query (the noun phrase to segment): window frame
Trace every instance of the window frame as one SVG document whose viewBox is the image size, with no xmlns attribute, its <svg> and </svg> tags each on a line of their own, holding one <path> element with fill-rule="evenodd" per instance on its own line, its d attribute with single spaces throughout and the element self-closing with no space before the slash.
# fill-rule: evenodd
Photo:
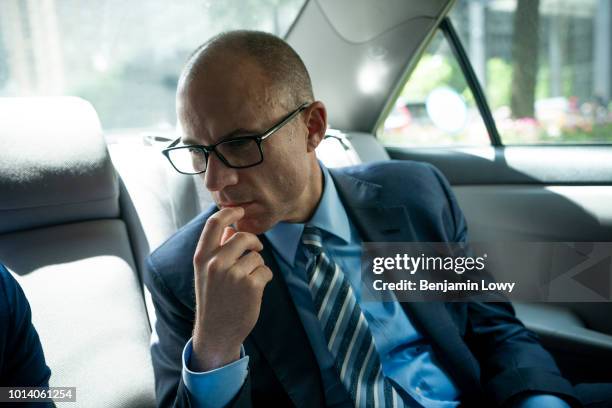
<svg viewBox="0 0 612 408">
<path fill-rule="evenodd" d="M 442 31 L 454 55 L 468 85 L 474 97 L 475 101 L 484 123 L 492 146 L 497 147 L 503 146 L 496 124 L 482 88 L 467 55 L 467 54 L 449 17 L 445 16 L 441 21 L 438 28 Z"/>
<path fill-rule="evenodd" d="M 467 54 L 458 35 L 455 30 L 449 17 L 445 16 L 434 29 L 426 42 L 422 47 L 422 51 L 427 48 L 435 36 L 437 31 L 441 32 L 454 56 L 468 87 L 472 93 L 477 107 L 486 129 L 490 142 L 489 146 L 497 147 L 504 146 L 502 142 L 484 92 L 472 67 Z M 388 101 L 386 109 L 382 111 L 372 132 L 378 136 L 385 121 L 392 111 L 395 102 L 399 95 L 399 91 L 393 93 Z M 396 89 L 402 89 L 410 79 L 414 70 L 411 70 L 410 74 L 402 78 L 403 82 L 399 83 Z M 408 63 L 414 68 L 417 66 L 423 56 L 422 52 L 419 52 L 417 61 Z M 429 145 L 431 146 L 421 146 L 428 148 L 440 148 L 448 146 Z"/>
</svg>

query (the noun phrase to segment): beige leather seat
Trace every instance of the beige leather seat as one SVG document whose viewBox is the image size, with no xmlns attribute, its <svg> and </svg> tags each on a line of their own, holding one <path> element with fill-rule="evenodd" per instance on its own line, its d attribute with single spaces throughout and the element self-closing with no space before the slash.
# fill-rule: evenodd
<svg viewBox="0 0 612 408">
<path fill-rule="evenodd" d="M 141 219 L 112 163 L 103 138 L 99 119 L 90 104 L 78 98 L 0 98 L 0 260 L 17 276 L 31 304 L 34 323 L 39 333 L 48 364 L 52 371 L 51 386 L 77 386 L 77 407 L 137 407 L 154 406 L 154 383 L 149 351 L 150 329 L 141 281 L 141 267 L 144 256 L 180 226 L 182 219 L 164 224 L 169 216 L 163 203 L 155 203 L 156 193 L 140 199 Z M 181 211 L 188 220 L 198 208 L 193 202 Z M 132 188 L 138 188 L 139 176 L 132 172 Z"/>
</svg>

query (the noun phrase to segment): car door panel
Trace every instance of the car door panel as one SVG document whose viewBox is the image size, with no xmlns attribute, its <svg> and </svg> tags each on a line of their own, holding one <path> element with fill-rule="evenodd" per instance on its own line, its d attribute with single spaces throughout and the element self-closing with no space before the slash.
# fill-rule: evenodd
<svg viewBox="0 0 612 408">
<path fill-rule="evenodd" d="M 612 242 L 612 148 L 608 146 L 535 146 L 530 147 L 434 148 L 386 148 L 392 159 L 424 161 L 433 164 L 443 172 L 450 182 L 468 223 L 470 240 L 474 242 L 482 241 L 529 242 Z M 515 304 L 517 314 L 528 327 L 540 335 L 542 342 L 554 355 L 564 372 L 574 381 L 611 381 L 612 377 L 608 370 L 592 366 L 592 361 L 610 361 L 612 357 L 612 323 L 609 318 L 612 303 L 572 303 L 533 303 Z"/>
</svg>

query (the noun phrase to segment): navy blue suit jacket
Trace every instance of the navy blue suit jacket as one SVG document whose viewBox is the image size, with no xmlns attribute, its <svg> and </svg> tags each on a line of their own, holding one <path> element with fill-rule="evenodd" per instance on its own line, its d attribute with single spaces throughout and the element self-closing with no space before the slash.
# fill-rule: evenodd
<svg viewBox="0 0 612 408">
<path fill-rule="evenodd" d="M 17 282 L 4 266 L 0 264 L 0 386 L 47 386 L 51 372 L 46 363 L 38 335 L 31 321 L 31 312 L 29 304 L 21 288 Z"/>
<path fill-rule="evenodd" d="M 439 361 L 460 389 L 464 406 L 481 406 L 502 405 L 521 393 L 532 391 L 557 394 L 569 401 L 577 401 L 571 384 L 562 377 L 552 357 L 539 344 L 535 334 L 527 330 L 516 318 L 510 303 L 447 303 L 419 302 L 402 304 L 403 309 L 417 328 L 430 342 Z M 349 216 L 358 228 L 364 241 L 377 242 L 441 241 L 456 242 L 466 241 L 466 223 L 447 182 L 438 170 L 427 164 L 403 161 L 391 161 L 330 170 L 340 196 Z M 271 252 L 269 243 L 262 234 L 264 260 L 274 273 L 274 278 L 265 288 L 259 320 L 243 345 L 250 358 L 248 378 L 231 405 L 239 407 L 289 405 L 304 407 L 322 407 L 325 403 L 319 368 L 283 278 Z M 159 341 L 152 346 L 158 403 L 162 406 L 189 406 L 187 392 L 181 379 L 181 351 L 192 333 L 195 306 L 192 259 L 198 238 L 207 219 L 217 208 L 211 208 L 196 218 L 173 236 L 150 256 L 145 281 L 153 296 L 157 317 L 155 328 Z"/>
</svg>

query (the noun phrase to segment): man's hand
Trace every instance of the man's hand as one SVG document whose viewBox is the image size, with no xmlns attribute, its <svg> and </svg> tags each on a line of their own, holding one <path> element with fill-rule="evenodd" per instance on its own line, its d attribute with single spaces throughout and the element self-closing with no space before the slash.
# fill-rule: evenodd
<svg viewBox="0 0 612 408">
<path fill-rule="evenodd" d="M 220 210 L 208 219 L 198 242 L 194 256 L 195 289 L 196 301 L 196 318 L 193 336 L 193 353 L 191 359 L 192 370 L 201 371 L 208 371 L 225 365 L 238 359 L 240 354 L 240 346 L 254 327 L 259 316 L 263 291 L 266 285 L 272 278 L 272 273 L 259 253 L 264 247 L 255 234 L 244 232 L 237 232 L 230 226 L 244 216 L 244 210 L 240 207 L 233 207 Z"/>
</svg>

